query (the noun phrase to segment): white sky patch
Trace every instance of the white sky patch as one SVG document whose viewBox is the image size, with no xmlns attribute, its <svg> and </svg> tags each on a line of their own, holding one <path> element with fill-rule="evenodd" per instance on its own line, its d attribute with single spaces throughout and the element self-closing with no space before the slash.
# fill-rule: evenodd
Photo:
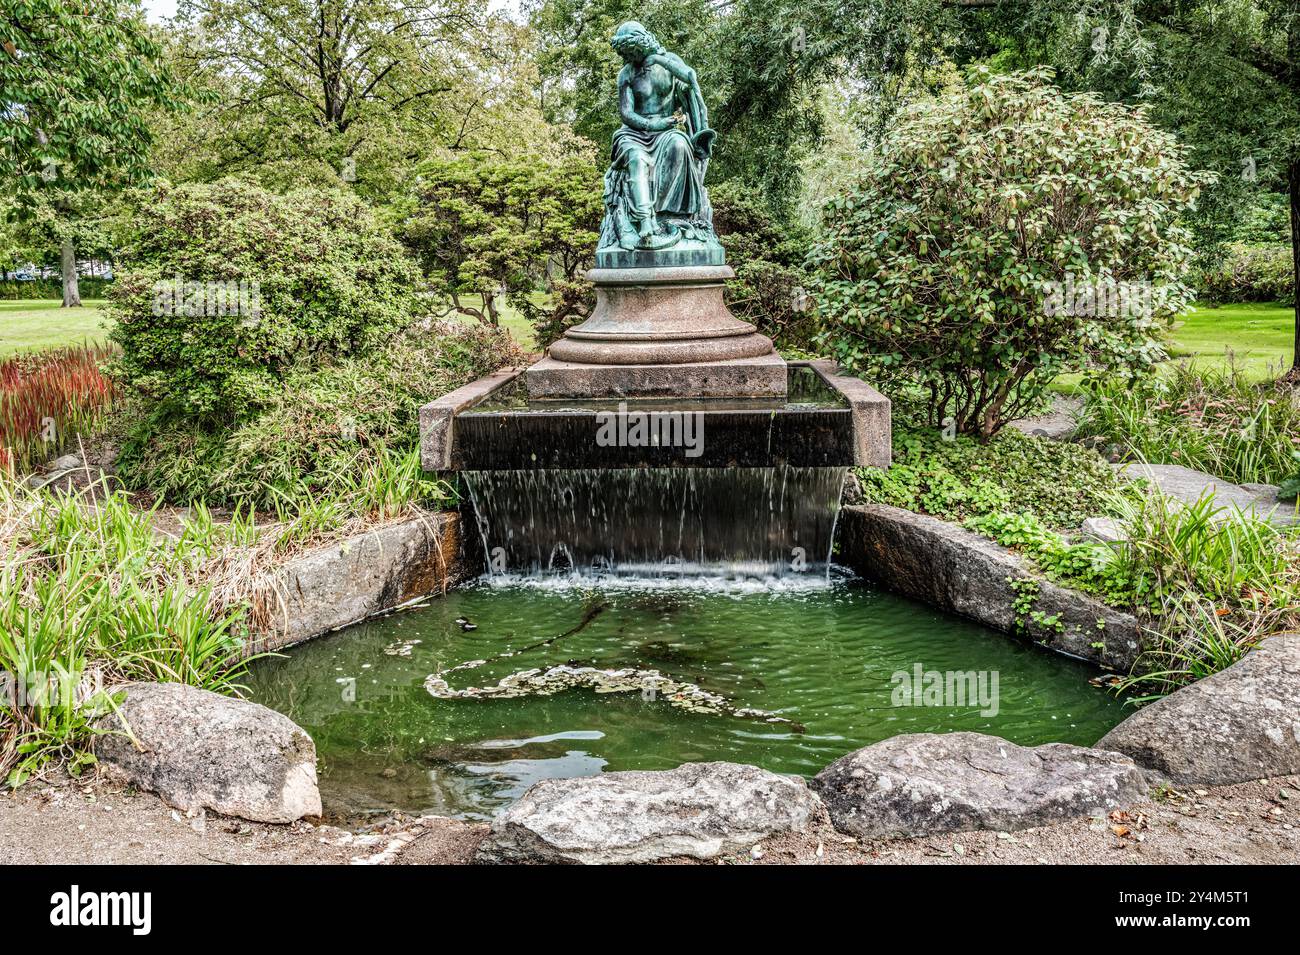
<svg viewBox="0 0 1300 955">
<path fill-rule="evenodd" d="M 152 22 L 160 22 L 175 15 L 177 6 L 177 0 L 141 0 L 147 17 Z"/>
</svg>

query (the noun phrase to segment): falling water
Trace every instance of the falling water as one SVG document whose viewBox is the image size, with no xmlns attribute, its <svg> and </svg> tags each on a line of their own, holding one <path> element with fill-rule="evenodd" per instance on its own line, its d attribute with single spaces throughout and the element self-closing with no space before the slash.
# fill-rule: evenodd
<svg viewBox="0 0 1300 955">
<path fill-rule="evenodd" d="M 836 517 L 847 467 L 776 468 L 679 468 L 488 471 L 464 471 L 489 574 L 661 576 L 782 577 L 793 573 L 828 572 Z"/>
</svg>

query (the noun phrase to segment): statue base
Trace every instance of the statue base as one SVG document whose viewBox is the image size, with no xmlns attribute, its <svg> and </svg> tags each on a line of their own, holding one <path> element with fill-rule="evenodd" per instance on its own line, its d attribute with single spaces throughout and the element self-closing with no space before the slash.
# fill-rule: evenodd
<svg viewBox="0 0 1300 955">
<path fill-rule="evenodd" d="M 726 265 L 593 269 L 587 276 L 596 286 L 597 304 L 589 320 L 571 329 L 550 347 L 547 358 L 526 370 L 529 395 L 535 399 L 584 399 L 610 397 L 780 397 L 786 395 L 786 364 L 774 351 L 771 340 L 731 314 L 723 301 L 724 283 L 735 273 Z"/>
</svg>

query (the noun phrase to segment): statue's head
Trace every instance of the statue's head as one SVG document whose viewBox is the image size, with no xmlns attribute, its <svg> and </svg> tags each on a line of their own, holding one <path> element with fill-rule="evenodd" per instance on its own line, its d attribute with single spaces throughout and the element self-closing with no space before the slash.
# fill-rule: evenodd
<svg viewBox="0 0 1300 955">
<path fill-rule="evenodd" d="M 611 39 L 611 46 L 627 62 L 638 62 L 655 53 L 660 52 L 664 49 L 654 35 L 640 23 L 632 21 L 621 24 Z"/>
</svg>

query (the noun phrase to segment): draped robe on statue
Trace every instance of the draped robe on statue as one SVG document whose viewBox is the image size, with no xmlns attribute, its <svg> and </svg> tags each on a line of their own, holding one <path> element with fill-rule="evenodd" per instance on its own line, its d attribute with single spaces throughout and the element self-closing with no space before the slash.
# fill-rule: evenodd
<svg viewBox="0 0 1300 955">
<path fill-rule="evenodd" d="M 612 143 L 610 168 L 606 174 L 604 196 L 607 213 L 600 245 L 634 249 L 638 241 L 637 225 L 630 214 L 636 205 L 628 187 L 628 168 L 631 157 L 638 152 L 654 167 L 651 181 L 653 210 L 664 224 L 678 230 L 685 239 L 712 234 L 712 213 L 704 186 L 704 162 L 698 159 L 687 132 L 679 128 L 656 132 L 637 130 L 625 125 L 615 132 Z"/>
</svg>

